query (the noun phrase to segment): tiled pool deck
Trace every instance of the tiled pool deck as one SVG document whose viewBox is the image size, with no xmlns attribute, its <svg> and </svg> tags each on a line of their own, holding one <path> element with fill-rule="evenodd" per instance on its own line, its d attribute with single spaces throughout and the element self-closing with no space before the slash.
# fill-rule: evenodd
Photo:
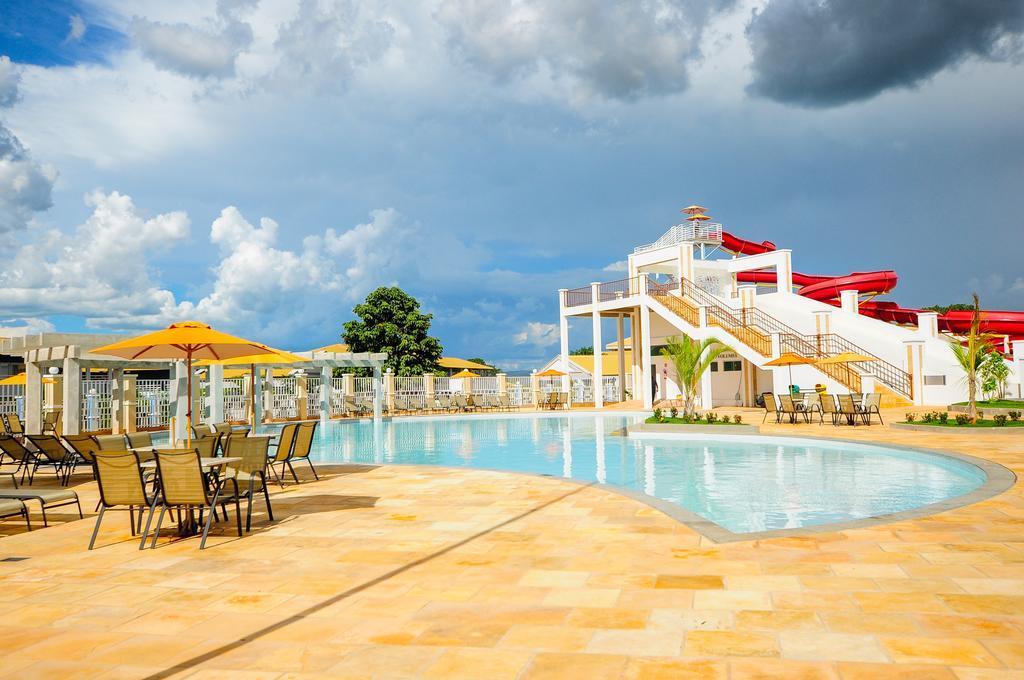
<svg viewBox="0 0 1024 680">
<path fill-rule="evenodd" d="M 494 472 L 419 468 L 338 466 L 321 481 L 274 492 L 275 524 L 258 514 L 253 533 L 240 540 L 222 530 L 201 554 L 195 538 L 140 552 L 129 538 L 126 513 L 108 514 L 96 551 L 85 550 L 93 522 L 90 518 L 0 539 L 0 558 L 27 557 L 24 561 L 0 562 L 0 678 L 57 678 L 554 678 L 1024 678 L 1024 494 L 1020 483 L 1000 496 L 937 515 L 866 528 L 795 537 L 717 544 L 642 503 L 611 492 L 553 479 Z M 926 433 L 869 428 L 771 425 L 766 431 L 829 436 L 956 451 L 994 461 L 1024 475 L 1024 437 Z M 96 487 L 79 474 L 76 486 L 88 511 L 95 505 Z M 13 532 L 17 523 L 6 521 L 1 531 Z"/>
</svg>

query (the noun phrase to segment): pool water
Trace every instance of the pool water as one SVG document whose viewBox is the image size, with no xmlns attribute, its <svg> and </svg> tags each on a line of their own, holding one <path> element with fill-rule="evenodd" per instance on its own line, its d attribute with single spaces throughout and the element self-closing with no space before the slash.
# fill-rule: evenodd
<svg viewBox="0 0 1024 680">
<path fill-rule="evenodd" d="M 707 436 L 690 440 L 626 438 L 622 431 L 628 424 L 640 421 L 640 416 L 576 414 L 570 415 L 527 414 L 508 417 L 486 416 L 399 419 L 375 424 L 370 421 L 333 421 L 318 429 L 312 460 L 327 463 L 410 464 L 492 469 L 550 475 L 621 487 L 674 503 L 735 533 L 813 526 L 874 516 L 911 509 L 971 492 L 986 482 L 986 474 L 974 465 L 945 456 L 853 443 L 791 438 Z"/>
</svg>

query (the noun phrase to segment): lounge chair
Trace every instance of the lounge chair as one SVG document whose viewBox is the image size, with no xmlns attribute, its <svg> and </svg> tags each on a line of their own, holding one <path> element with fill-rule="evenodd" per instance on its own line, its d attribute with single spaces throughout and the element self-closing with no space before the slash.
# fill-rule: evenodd
<svg viewBox="0 0 1024 680">
<path fill-rule="evenodd" d="M 30 485 L 34 475 L 37 457 L 36 453 L 27 449 L 21 441 L 14 436 L 9 434 L 4 434 L 0 436 L 0 450 L 12 459 L 16 464 L 16 470 L 11 474 L 16 475 L 21 471 L 21 482 L 24 483 L 27 474 Z"/>
<path fill-rule="evenodd" d="M 796 424 L 798 416 L 803 416 L 805 422 L 809 422 L 808 414 L 801 409 L 798 408 L 791 395 L 787 394 L 782 394 L 778 396 L 781 413 L 787 416 L 791 424 Z"/>
<path fill-rule="evenodd" d="M 152 433 L 143 431 L 141 432 L 132 432 L 126 434 L 128 447 L 132 449 L 149 449 L 153 448 Z"/>
<path fill-rule="evenodd" d="M 123 451 L 129 448 L 125 436 L 118 434 L 113 434 L 109 435 L 96 435 L 95 438 L 101 451 Z"/>
<path fill-rule="evenodd" d="M 274 521 L 266 477 L 266 470 L 268 463 L 268 452 L 271 436 L 255 436 L 253 437 L 232 437 L 232 456 L 243 459 L 230 464 L 225 470 L 224 477 L 233 479 L 237 482 L 236 493 L 243 487 L 241 498 L 247 499 L 246 531 L 250 530 L 253 498 L 255 493 L 262 492 L 270 521 Z M 221 496 L 222 506 L 234 498 Z"/>
<path fill-rule="evenodd" d="M 199 439 L 216 436 L 216 433 L 206 423 L 201 423 L 197 424 L 190 425 L 192 439 Z"/>
<path fill-rule="evenodd" d="M 395 396 L 393 399 L 393 407 L 391 410 L 396 413 L 407 412 L 409 411 L 409 406 L 407 398 L 399 396 Z"/>
<path fill-rule="evenodd" d="M 867 425 L 871 425 L 871 415 L 874 414 L 878 416 L 879 424 L 884 424 L 880 412 L 881 393 L 869 393 L 864 396 L 864 400 L 860 410 Z"/>
<path fill-rule="evenodd" d="M 205 510 L 209 510 L 202 533 L 200 549 L 204 549 L 210 528 L 214 519 L 213 508 L 218 506 L 225 486 L 230 482 L 234 492 L 232 497 L 235 504 L 238 537 L 243 536 L 237 480 L 229 478 L 222 478 L 214 485 L 212 497 L 203 472 L 200 456 L 195 450 L 184 450 L 178 449 L 164 450 L 156 449 L 155 454 L 162 493 L 160 513 L 154 530 L 151 547 L 155 547 L 165 512 L 171 508 L 179 511 L 200 509 L 199 523 L 203 523 L 202 514 Z M 153 505 L 146 529 L 148 534 L 149 524 L 156 505 Z"/>
<path fill-rule="evenodd" d="M 821 408 L 822 418 L 822 425 L 824 415 L 829 415 L 834 426 L 838 424 L 838 420 L 839 412 L 837 408 L 835 399 L 833 395 L 826 393 L 819 394 L 819 403 Z"/>
<path fill-rule="evenodd" d="M 2 415 L 4 429 L 10 436 L 20 437 L 24 435 L 24 425 L 16 413 L 10 412 Z"/>
<path fill-rule="evenodd" d="M 863 418 L 856 404 L 853 399 L 852 395 L 847 394 L 845 395 L 838 395 L 839 405 L 839 415 L 844 416 L 848 424 L 853 426 L 857 426 L 857 420 Z"/>
<path fill-rule="evenodd" d="M 0 498 L 0 518 L 6 518 L 16 516 L 20 516 L 25 520 L 28 531 L 32 531 L 31 522 L 27 508 L 23 501 L 11 498 Z"/>
<path fill-rule="evenodd" d="M 150 522 L 157 497 L 146 492 L 146 484 L 139 454 L 133 451 L 97 451 L 94 457 L 97 481 L 100 494 L 100 507 L 95 526 L 88 547 L 89 551 L 93 549 L 105 511 L 125 505 L 129 513 L 131 532 L 133 536 L 141 532 L 142 518 L 148 508 L 150 512 Z M 144 548 L 147 533 L 142 533 L 139 550 Z M 136 509 L 139 515 L 137 521 L 135 515 Z"/>
<path fill-rule="evenodd" d="M 283 426 L 279 435 L 276 443 L 271 442 L 271 446 L 276 446 L 273 456 L 270 456 L 268 465 L 272 473 L 275 477 L 279 485 L 283 488 L 284 484 L 283 477 L 286 464 L 288 459 L 291 455 L 299 425 L 298 423 L 290 423 Z M 279 476 L 274 467 L 275 464 L 281 464 L 282 470 Z"/>
<path fill-rule="evenodd" d="M 68 485 L 70 478 L 70 474 L 78 458 L 77 454 L 68 451 L 55 435 L 27 435 L 28 441 L 37 449 L 35 465 L 36 470 L 41 466 L 52 466 L 62 486 Z"/>
<path fill-rule="evenodd" d="M 762 421 L 763 424 L 769 415 L 774 415 L 775 417 L 776 423 L 780 423 L 782 414 L 779 409 L 774 394 L 770 392 L 766 392 L 761 395 L 763 400 L 765 410 L 765 414 Z"/>
<path fill-rule="evenodd" d="M 0 499 L 26 501 L 31 500 L 39 502 L 44 526 L 48 526 L 46 511 L 69 505 L 76 505 L 81 519 L 83 516 L 78 496 L 75 491 L 68 489 L 28 489 L 23 487 L 12 489 L 0 489 Z"/>
<path fill-rule="evenodd" d="M 50 410 L 43 413 L 41 428 L 41 434 L 49 434 L 58 435 L 58 428 L 61 415 L 61 410 Z"/>
<path fill-rule="evenodd" d="M 497 396 L 498 405 L 502 410 L 511 412 L 514 409 L 507 395 L 502 394 Z"/>
<path fill-rule="evenodd" d="M 224 422 L 213 424 L 213 429 L 214 433 L 218 434 L 225 437 L 228 436 L 232 433 L 232 427 L 230 423 Z"/>
<path fill-rule="evenodd" d="M 95 453 L 101 450 L 98 443 L 92 435 L 84 434 L 77 434 L 75 435 L 63 435 L 62 439 L 82 460 L 90 465 L 93 464 Z"/>
<path fill-rule="evenodd" d="M 567 411 L 570 407 L 567 392 L 558 392 L 556 400 L 556 407 Z"/>
</svg>

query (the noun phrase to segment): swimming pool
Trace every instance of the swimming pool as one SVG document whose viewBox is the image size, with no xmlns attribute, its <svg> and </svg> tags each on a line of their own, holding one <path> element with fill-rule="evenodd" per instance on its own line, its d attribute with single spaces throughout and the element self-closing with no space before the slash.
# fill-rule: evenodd
<svg viewBox="0 0 1024 680">
<path fill-rule="evenodd" d="M 396 419 L 375 424 L 370 421 L 332 421 L 317 431 L 312 460 L 325 463 L 410 464 L 492 469 L 548 475 L 610 485 L 672 503 L 736 534 L 805 527 L 860 519 L 918 508 L 974 491 L 986 482 L 986 473 L 975 465 L 946 456 L 846 442 L 790 438 L 709 436 L 685 440 L 627 438 L 621 432 L 628 424 L 640 421 L 640 416 L 577 414 L 525 414 L 513 416 L 482 416 Z"/>
</svg>

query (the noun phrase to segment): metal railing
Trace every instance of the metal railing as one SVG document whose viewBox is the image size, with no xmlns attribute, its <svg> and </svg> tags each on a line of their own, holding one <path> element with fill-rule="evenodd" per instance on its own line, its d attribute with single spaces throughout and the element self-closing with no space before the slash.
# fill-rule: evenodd
<svg viewBox="0 0 1024 680">
<path fill-rule="evenodd" d="M 685 241 L 708 242 L 721 243 L 723 229 L 722 224 L 713 222 L 695 223 L 687 223 L 675 225 L 663 234 L 657 241 L 634 248 L 634 254 L 645 252 L 678 244 Z"/>
<path fill-rule="evenodd" d="M 598 302 L 627 298 L 642 293 L 644 289 L 644 279 L 648 279 L 648 275 L 644 274 L 612 281 L 600 283 L 598 287 Z M 570 307 L 590 304 L 594 302 L 592 285 L 568 290 L 565 294 L 565 306 Z"/>
<path fill-rule="evenodd" d="M 112 405 L 112 384 L 107 378 L 99 380 L 83 380 L 81 384 L 81 411 L 80 426 L 83 431 L 88 432 L 107 430 L 111 429 Z"/>
</svg>

